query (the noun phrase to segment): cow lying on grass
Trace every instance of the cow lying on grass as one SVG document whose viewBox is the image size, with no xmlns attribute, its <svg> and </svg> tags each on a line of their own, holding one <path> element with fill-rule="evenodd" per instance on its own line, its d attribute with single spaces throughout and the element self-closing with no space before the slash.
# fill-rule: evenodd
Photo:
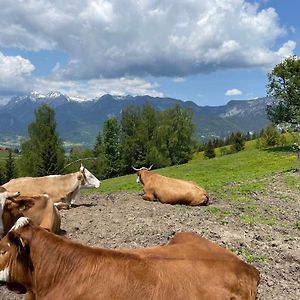
<svg viewBox="0 0 300 300">
<path fill-rule="evenodd" d="M 47 194 L 53 202 L 54 202 L 58 209 L 68 209 L 75 200 L 75 198 L 81 189 L 88 188 L 98 188 L 100 185 L 100 181 L 90 172 L 86 168 L 81 165 L 80 170 L 77 172 L 64 175 L 53 175 L 41 177 L 24 177 L 10 180 L 2 186 L 11 192 L 19 192 L 23 195 L 28 195 Z"/>
<path fill-rule="evenodd" d="M 193 233 L 179 233 L 166 245 L 157 247 L 129 250 L 131 249 L 114 250 L 89 247 L 51 233 L 33 224 L 26 218 L 20 218 L 8 234 L 0 241 L 0 281 L 4 282 L 10 289 L 20 292 L 31 291 L 37 299 L 76 299 L 80 300 L 111 299 L 127 300 L 156 299 L 172 300 L 181 299 L 255 299 L 259 280 L 259 273 L 255 268 L 241 260 L 231 252 Z"/>
<path fill-rule="evenodd" d="M 142 196 L 143 200 L 152 201 L 156 199 L 163 203 L 170 204 L 184 204 L 193 206 L 200 205 L 206 205 L 209 199 L 207 191 L 202 188 L 193 182 L 170 178 L 156 173 L 150 172 L 152 166 L 149 168 L 143 167 L 139 169 L 133 168 L 137 173 L 137 182 L 143 183 L 143 187 L 144 195 Z"/>
<path fill-rule="evenodd" d="M 4 188 L 0 186 L 0 237 L 4 236 L 11 228 L 19 218 L 23 216 L 28 217 L 36 224 L 55 233 L 60 233 L 60 229 L 61 219 L 58 211 L 51 200 L 47 195 L 19 196 L 18 192 L 13 193 L 9 192 Z"/>
</svg>

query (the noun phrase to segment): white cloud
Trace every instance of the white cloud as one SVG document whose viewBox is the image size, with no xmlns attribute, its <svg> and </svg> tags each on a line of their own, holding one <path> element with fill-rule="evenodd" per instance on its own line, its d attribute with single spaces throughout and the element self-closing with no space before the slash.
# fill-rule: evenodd
<svg viewBox="0 0 300 300">
<path fill-rule="evenodd" d="M 39 91 L 43 93 L 47 93 L 51 91 L 56 90 L 71 96 L 79 96 L 88 99 L 98 97 L 107 94 L 124 96 L 127 95 L 148 95 L 156 97 L 161 97 L 164 95 L 156 90 L 157 84 L 149 82 L 145 80 L 140 78 L 123 77 L 118 79 L 94 79 L 86 81 L 74 81 L 68 80 L 64 81 L 39 78 L 35 81 L 33 89 Z"/>
<path fill-rule="evenodd" d="M 13 90 L 17 89 L 25 83 L 27 79 L 31 77 L 31 75 L 35 68 L 29 60 L 25 59 L 20 56 L 6 56 L 0 51 L 0 90 L 5 91 Z"/>
<path fill-rule="evenodd" d="M 238 89 L 234 88 L 234 89 L 227 90 L 225 93 L 226 96 L 235 96 L 242 95 L 242 92 Z"/>
<path fill-rule="evenodd" d="M 186 79 L 182 77 L 176 77 L 172 79 L 173 82 L 178 83 L 182 83 L 186 81 Z"/>
<path fill-rule="evenodd" d="M 72 79 L 114 78 L 149 75 L 158 76 L 183 77 L 187 75 L 227 68 L 245 68 L 255 66 L 267 67 L 279 62 L 288 53 L 293 53 L 292 40 L 276 49 L 272 48 L 276 41 L 286 33 L 284 28 L 280 26 L 278 16 L 275 10 L 271 8 L 261 10 L 256 3 L 252 4 L 243 0 L 213 0 L 191 1 L 144 0 L 140 1 L 104 0 L 91 0 L 66 2 L 58 0 L 19 1 L 2 0 L 0 14 L 0 47 L 18 47 L 24 49 L 37 51 L 43 49 L 58 49 L 67 53 L 70 59 L 66 66 L 57 66 L 55 70 L 57 78 Z"/>
<path fill-rule="evenodd" d="M 10 95 L 22 93 L 26 93 L 32 90 L 37 90 L 43 93 L 47 93 L 51 91 L 58 90 L 69 95 L 78 96 L 89 98 L 97 97 L 108 93 L 114 95 L 143 95 L 147 94 L 151 96 L 162 96 L 164 95 L 156 90 L 158 86 L 157 84 L 138 77 L 123 77 L 115 79 L 95 79 L 79 81 L 73 80 L 61 80 L 55 77 L 51 78 L 34 77 L 32 73 L 35 68 L 33 64 L 30 61 L 19 56 L 5 56 L 0 51 L 0 103 L 6 102 Z M 57 64 L 54 69 L 59 67 Z"/>
</svg>

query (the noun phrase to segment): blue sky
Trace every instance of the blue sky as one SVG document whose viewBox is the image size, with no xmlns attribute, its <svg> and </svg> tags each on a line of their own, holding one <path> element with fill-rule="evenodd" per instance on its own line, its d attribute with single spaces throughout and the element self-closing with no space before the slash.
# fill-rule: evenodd
<svg viewBox="0 0 300 300">
<path fill-rule="evenodd" d="M 234 0 L 129 0 L 125 2 L 121 0 L 91 0 L 66 2 L 57 0 L 35 0 L 21 1 L 1 0 L 0 21 L 0 103 L 4 103 L 14 95 L 25 94 L 33 90 L 46 94 L 51 91 L 60 91 L 69 95 L 90 99 L 108 93 L 116 95 L 142 95 L 163 96 L 193 101 L 200 105 L 222 105 L 233 99 L 250 99 L 265 96 L 266 74 L 278 63 L 290 55 L 300 55 L 300 0 L 260 0 L 256 1 Z"/>
</svg>

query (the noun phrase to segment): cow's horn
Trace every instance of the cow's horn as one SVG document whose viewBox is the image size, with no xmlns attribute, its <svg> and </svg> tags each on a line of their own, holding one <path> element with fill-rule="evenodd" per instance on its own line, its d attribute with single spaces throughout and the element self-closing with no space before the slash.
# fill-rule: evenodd
<svg viewBox="0 0 300 300">
<path fill-rule="evenodd" d="M 138 169 L 132 166 L 133 170 L 138 171 L 142 170 L 140 169 Z"/>
<path fill-rule="evenodd" d="M 7 192 L 7 198 L 11 198 L 18 197 L 20 194 L 20 192 Z"/>
<path fill-rule="evenodd" d="M 152 169 L 153 165 L 153 163 L 148 169 L 148 171 Z"/>
</svg>

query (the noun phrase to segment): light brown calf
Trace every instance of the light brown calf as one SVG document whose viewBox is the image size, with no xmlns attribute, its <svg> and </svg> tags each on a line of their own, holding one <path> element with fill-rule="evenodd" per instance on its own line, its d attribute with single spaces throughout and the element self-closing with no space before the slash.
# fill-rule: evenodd
<svg viewBox="0 0 300 300">
<path fill-rule="evenodd" d="M 39 299 L 48 300 L 52 299 L 93 300 L 101 299 L 136 300 L 146 299 L 159 300 L 199 299 L 208 300 L 255 300 L 259 278 L 259 273 L 255 268 L 241 260 L 231 252 L 193 233 L 179 233 L 165 246 L 131 250 L 127 249 L 115 250 L 88 247 L 53 234 L 41 228 L 34 225 L 26 218 L 20 218 L 10 232 L 0 242 L 0 280 L 14 290 L 19 292 L 30 291 Z"/>
<path fill-rule="evenodd" d="M 58 211 L 53 202 L 49 199 L 48 195 L 18 196 L 18 193 L 9 193 L 14 195 L 9 197 L 8 198 L 6 189 L 0 186 L 0 236 L 4 236 L 8 232 L 18 219 L 23 216 L 28 217 L 36 224 L 55 233 L 60 233 L 60 228 L 61 220 L 60 215 Z"/>
<path fill-rule="evenodd" d="M 143 167 L 139 169 L 134 168 L 137 172 L 137 182 L 143 183 L 143 187 L 144 195 L 141 197 L 145 200 L 149 201 L 158 200 L 163 203 L 170 204 L 184 204 L 193 206 L 200 205 L 205 205 L 208 203 L 209 199 L 207 191 L 193 182 L 171 178 L 150 171 L 151 167 L 148 168 Z"/>
</svg>

